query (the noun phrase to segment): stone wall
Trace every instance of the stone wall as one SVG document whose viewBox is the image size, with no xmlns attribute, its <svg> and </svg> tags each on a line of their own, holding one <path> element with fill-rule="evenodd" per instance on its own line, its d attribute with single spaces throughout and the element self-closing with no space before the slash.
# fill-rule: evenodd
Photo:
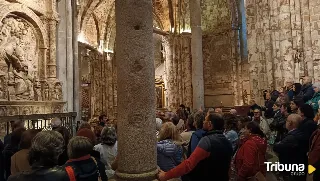
<svg viewBox="0 0 320 181">
<path fill-rule="evenodd" d="M 262 91 L 266 89 L 279 89 L 284 86 L 284 83 L 289 80 L 293 80 L 298 83 L 302 76 L 313 76 L 315 80 L 319 80 L 320 76 L 318 72 L 319 68 L 318 62 L 320 57 L 319 31 L 320 16 L 319 8 L 320 2 L 316 0 L 297 0 L 293 1 L 281 0 L 273 0 L 269 1 L 257 0 L 248 0 L 246 3 L 248 35 L 248 47 L 249 53 L 251 97 L 261 103 L 262 97 Z"/>
<path fill-rule="evenodd" d="M 165 87 L 166 89 L 165 94 L 167 101 L 167 108 L 171 110 L 175 110 L 180 104 L 184 104 L 187 107 L 192 107 L 192 84 L 191 73 L 192 69 L 191 62 L 191 44 L 190 46 L 191 38 L 191 34 L 182 34 L 178 36 L 170 35 L 163 38 L 164 42 L 164 46 L 166 55 L 165 70 L 166 76 Z"/>
<path fill-rule="evenodd" d="M 110 53 L 101 53 L 89 46 L 83 43 L 79 43 L 79 59 L 80 63 L 81 89 L 81 107 L 83 115 L 82 116 L 86 118 L 96 117 L 102 114 L 106 114 L 110 120 L 115 120 L 117 112 L 116 110 L 117 106 L 116 95 L 117 90 L 116 85 L 116 76 L 115 78 L 116 71 L 114 55 Z"/>
</svg>

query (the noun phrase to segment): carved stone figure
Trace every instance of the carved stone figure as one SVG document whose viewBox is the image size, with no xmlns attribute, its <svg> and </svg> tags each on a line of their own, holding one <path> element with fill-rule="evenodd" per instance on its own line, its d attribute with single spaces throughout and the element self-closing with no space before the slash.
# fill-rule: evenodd
<svg viewBox="0 0 320 181">
<path fill-rule="evenodd" d="M 50 91 L 49 84 L 46 82 L 45 81 L 43 88 L 43 99 L 46 101 L 50 100 Z"/>
<path fill-rule="evenodd" d="M 62 87 L 60 82 L 56 82 L 58 83 L 55 83 L 52 97 L 53 100 L 62 100 Z"/>
<path fill-rule="evenodd" d="M 25 67 L 25 71 L 18 71 L 15 73 L 13 74 L 15 75 L 14 79 L 15 85 L 14 84 L 15 90 L 14 94 L 15 94 L 17 100 L 32 100 L 34 99 L 33 82 L 32 78 L 28 75 L 27 67 Z"/>
<path fill-rule="evenodd" d="M 42 101 L 41 86 L 41 84 L 38 78 L 36 78 L 33 83 L 34 97 L 35 100 L 38 101 Z"/>
</svg>

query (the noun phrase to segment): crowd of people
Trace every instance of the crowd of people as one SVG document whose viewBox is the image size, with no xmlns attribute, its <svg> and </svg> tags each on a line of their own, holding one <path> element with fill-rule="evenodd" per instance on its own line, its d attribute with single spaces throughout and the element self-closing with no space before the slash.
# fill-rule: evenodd
<svg viewBox="0 0 320 181">
<path fill-rule="evenodd" d="M 117 151 L 117 140 L 116 127 L 106 124 L 107 120 L 105 115 L 100 116 L 98 125 L 93 126 L 86 122 L 81 124 L 75 136 L 70 135 L 70 131 L 66 128 L 62 126 L 62 121 L 58 118 L 54 118 L 51 122 L 52 130 L 28 129 L 24 129 L 24 121 L 18 121 L 12 122 L 12 133 L 5 136 L 4 141 L 1 146 L 2 152 L 0 163 L 0 181 L 57 181 L 105 181 L 113 179 L 116 167 L 111 164 L 116 163 Z"/>
<path fill-rule="evenodd" d="M 277 91 L 265 91 L 265 105 L 257 105 L 254 100 L 250 100 L 250 110 L 247 115 L 243 116 L 237 115 L 237 111 L 233 109 L 228 113 L 222 113 L 221 108 L 194 111 L 193 115 L 187 112 L 182 104 L 176 114 L 170 114 L 166 115 L 159 113 L 157 117 L 158 139 L 158 165 L 161 170 L 158 176 L 161 181 L 177 178 L 183 181 L 202 180 L 209 180 L 213 176 L 219 180 L 225 181 L 232 180 L 242 181 L 249 180 L 266 180 L 268 150 L 276 154 L 278 158 L 278 164 L 289 165 L 303 165 L 303 171 L 298 173 L 293 170 L 287 171 L 275 171 L 278 180 L 291 181 L 306 181 L 308 173 L 308 165 L 311 165 L 317 169 L 313 174 L 313 181 L 320 180 L 320 131 L 318 128 L 320 121 L 320 82 L 315 82 L 313 85 L 311 77 L 304 77 L 303 84 L 287 81 L 285 87 Z M 163 149 L 163 142 L 172 149 Z M 183 126 L 178 124 L 182 122 L 186 123 L 186 131 Z M 162 150 L 170 150 L 170 155 Z M 186 113 L 183 117 L 179 117 L 182 113 Z M 180 133 L 180 137 L 175 135 Z M 175 154 L 171 153 L 175 150 Z M 158 124 L 162 121 L 163 124 Z"/>
<path fill-rule="evenodd" d="M 318 127 L 320 116 L 319 105 L 320 101 L 320 83 L 311 84 L 311 78 L 305 77 L 303 85 L 287 81 L 286 87 L 278 91 L 265 91 L 265 105 L 257 105 L 254 100 L 250 101 L 250 110 L 247 115 L 238 115 L 235 108 L 224 114 L 221 108 L 202 109 L 191 111 L 182 104 L 175 112 L 165 112 L 157 111 L 155 120 L 156 124 L 155 136 L 157 137 L 157 164 L 159 168 L 158 180 L 203 181 L 208 180 L 231 181 L 266 180 L 267 172 L 267 163 L 268 152 L 273 151 L 278 157 L 279 164 L 296 164 L 303 165 L 305 169 L 297 174 L 294 170 L 274 171 L 279 180 L 290 181 L 306 181 L 308 165 L 313 165 L 316 169 L 313 176 L 314 181 L 320 180 L 320 131 Z M 79 126 L 75 136 L 70 135 L 70 131 L 62 125 L 61 120 L 56 118 L 51 121 L 52 130 L 47 131 L 31 129 L 25 129 L 22 121 L 11 122 L 12 133 L 5 136 L 4 142 L 0 144 L 1 151 L 0 164 L 0 180 L 17 181 L 44 181 L 59 180 L 82 181 L 86 180 L 103 181 L 114 179 L 118 164 L 117 149 L 117 126 L 109 124 L 107 116 L 101 115 L 98 120 L 90 123 L 84 122 Z"/>
</svg>

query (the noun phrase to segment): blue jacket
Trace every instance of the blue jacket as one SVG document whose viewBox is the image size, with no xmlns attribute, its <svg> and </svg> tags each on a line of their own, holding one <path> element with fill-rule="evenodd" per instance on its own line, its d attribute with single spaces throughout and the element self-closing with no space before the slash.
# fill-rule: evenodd
<svg viewBox="0 0 320 181">
<path fill-rule="evenodd" d="M 158 142 L 157 145 L 157 163 L 161 170 L 166 171 L 164 172 L 168 171 L 181 163 L 182 159 L 182 146 L 180 146 L 176 145 L 173 141 L 168 139 L 169 140 L 163 140 Z"/>
<path fill-rule="evenodd" d="M 199 142 L 203 136 L 205 136 L 206 133 L 207 132 L 202 129 L 200 129 L 196 130 L 195 132 L 193 132 L 189 143 L 188 156 L 189 157 L 193 152 L 198 145 Z"/>
</svg>

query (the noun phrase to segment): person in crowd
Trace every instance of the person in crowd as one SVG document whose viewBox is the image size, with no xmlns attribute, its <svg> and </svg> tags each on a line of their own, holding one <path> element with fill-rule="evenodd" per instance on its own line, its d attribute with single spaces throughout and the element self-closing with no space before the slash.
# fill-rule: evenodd
<svg viewBox="0 0 320 181">
<path fill-rule="evenodd" d="M 184 142 L 188 145 L 190 141 L 191 137 L 193 133 L 194 132 L 196 131 L 196 127 L 194 125 L 194 115 L 191 114 L 191 116 L 190 114 L 187 120 L 186 130 L 180 134 L 183 142 Z"/>
<path fill-rule="evenodd" d="M 20 151 L 16 152 L 11 158 L 11 174 L 14 175 L 18 173 L 23 171 L 27 171 L 31 170 L 31 167 L 29 163 L 28 156 L 33 138 L 42 130 L 30 129 L 25 131 L 22 134 L 20 144 Z"/>
<path fill-rule="evenodd" d="M 252 121 L 247 124 L 245 128 L 247 130 L 243 133 L 245 134 L 245 139 L 241 140 L 242 144 L 236 154 L 235 159 L 235 166 L 237 174 L 237 181 L 246 181 L 251 177 L 262 176 L 260 175 L 266 176 L 266 168 L 264 164 L 266 161 L 265 157 L 267 148 L 267 142 L 265 138 L 265 135 L 260 128 L 259 123 Z"/>
<path fill-rule="evenodd" d="M 232 146 L 230 142 L 226 138 L 223 134 L 224 126 L 224 120 L 220 114 L 215 113 L 208 115 L 203 123 L 203 128 L 208 131 L 206 135 L 200 141 L 198 145 L 190 157 L 174 168 L 166 172 L 162 171 L 158 174 L 158 180 L 163 181 L 180 177 L 180 176 L 188 174 L 190 181 L 207 181 L 212 180 L 212 177 L 218 178 L 219 181 L 229 181 L 229 171 L 231 159 L 233 152 Z"/>
<path fill-rule="evenodd" d="M 101 143 L 97 145 L 94 146 L 94 150 L 98 151 L 100 154 L 101 159 L 100 160 L 105 166 L 105 171 L 108 177 L 108 178 L 112 178 L 114 176 L 115 172 L 111 167 L 111 165 L 115 160 L 117 156 L 118 151 L 117 142 L 117 136 L 116 131 L 114 127 L 106 127 L 102 130 L 101 137 Z"/>
<path fill-rule="evenodd" d="M 303 101 L 306 102 L 310 100 L 313 96 L 314 94 L 314 90 L 312 86 L 312 78 L 307 76 L 303 78 L 303 84 L 301 89 L 303 97 Z"/>
<path fill-rule="evenodd" d="M 251 118 L 253 118 L 254 114 L 254 110 L 257 110 L 255 109 L 261 110 L 261 107 L 257 104 L 256 104 L 255 100 L 250 100 L 249 105 L 250 105 L 250 109 L 248 113 L 248 116 Z"/>
<path fill-rule="evenodd" d="M 223 112 L 222 108 L 217 107 L 217 108 L 214 109 L 215 114 L 216 113 L 223 114 Z"/>
<path fill-rule="evenodd" d="M 307 153 L 305 149 L 301 148 L 303 144 L 304 140 L 304 133 L 300 130 L 298 129 L 301 119 L 302 119 L 300 115 L 296 114 L 292 114 L 288 116 L 286 123 L 286 129 L 288 130 L 288 134 L 285 136 L 283 140 L 278 143 L 276 143 L 273 147 L 274 152 L 278 154 L 280 164 L 305 164 L 305 162 L 307 158 Z M 306 173 L 302 176 L 291 175 L 291 173 L 289 172 L 285 172 L 285 171 L 281 173 L 283 177 L 284 181 L 305 181 L 306 179 Z"/>
<path fill-rule="evenodd" d="M 299 107 L 304 104 L 304 103 L 302 99 L 298 99 L 294 98 L 290 103 L 290 107 L 291 113 L 293 113 L 297 114 L 298 112 Z"/>
<path fill-rule="evenodd" d="M 272 93 L 267 92 L 265 98 L 266 99 L 265 102 L 265 106 L 263 107 L 262 108 L 263 111 L 265 111 L 264 114 L 265 117 L 268 122 L 271 122 L 274 116 L 274 113 L 273 108 L 272 108 L 275 102 L 276 101 L 272 99 L 271 94 Z"/>
<path fill-rule="evenodd" d="M 190 157 L 190 156 L 193 152 L 197 146 L 201 138 L 205 135 L 206 131 L 204 130 L 203 129 L 203 123 L 205 119 L 205 115 L 204 113 L 199 111 L 200 112 L 195 113 L 194 118 L 194 126 L 196 127 L 196 131 L 192 133 L 190 141 L 188 148 L 188 152 L 187 156 Z"/>
<path fill-rule="evenodd" d="M 179 118 L 179 119 L 186 120 L 187 120 L 187 116 L 188 117 L 185 105 L 181 104 L 178 109 L 176 113 Z"/>
<path fill-rule="evenodd" d="M 281 87 L 279 91 L 279 95 L 277 99 L 276 98 L 276 102 L 280 102 L 280 104 L 282 104 L 288 102 L 289 100 L 286 89 L 285 87 Z"/>
<path fill-rule="evenodd" d="M 157 144 L 157 163 L 161 170 L 167 171 L 173 168 L 181 163 L 182 157 L 182 145 L 176 144 L 180 142 L 181 142 L 179 133 L 178 132 L 175 125 L 171 122 L 167 122 L 162 125 L 160 132 L 160 136 L 159 141 Z"/>
<path fill-rule="evenodd" d="M 103 114 L 99 116 L 99 124 L 102 128 L 103 127 L 107 124 L 108 120 L 107 116 L 104 114 Z"/>
<path fill-rule="evenodd" d="M 237 110 L 235 109 L 231 109 L 230 112 L 230 114 L 232 114 L 236 116 L 238 115 Z"/>
<path fill-rule="evenodd" d="M 65 147 L 63 152 L 59 157 L 58 161 L 58 165 L 62 166 L 63 165 L 67 162 L 69 158 L 68 159 L 67 146 L 68 144 L 71 136 L 69 130 L 66 128 L 62 126 L 54 130 L 60 133 L 63 137 L 64 139 L 64 143 Z"/>
<path fill-rule="evenodd" d="M 280 141 L 283 137 L 286 132 L 285 125 L 286 119 L 285 114 L 287 114 L 288 107 L 289 106 L 285 103 L 281 105 L 280 103 L 276 102 L 273 107 L 275 113 L 273 121 L 270 125 L 270 129 L 275 132 L 275 139 L 271 141 L 272 143 Z"/>
<path fill-rule="evenodd" d="M 266 120 L 262 118 L 264 117 L 261 116 L 261 112 L 260 109 L 256 109 L 253 111 L 254 115 L 252 119 L 252 121 L 253 121 L 257 122 L 260 126 L 260 127 L 265 135 L 268 137 L 270 134 L 270 129 L 268 124 Z"/>
<path fill-rule="evenodd" d="M 307 104 L 311 105 L 313 109 L 315 114 L 318 112 L 319 106 L 318 102 L 320 101 L 320 82 L 317 82 L 312 85 L 312 86 L 315 93 L 314 94 L 312 98 L 308 101 L 307 101 L 306 105 Z"/>
<path fill-rule="evenodd" d="M 298 99 L 303 100 L 303 92 L 301 91 L 302 87 L 303 86 L 299 83 L 294 83 L 293 88 L 292 86 L 293 94 L 293 99 L 289 100 L 292 101 L 294 99 Z"/>
<path fill-rule="evenodd" d="M 66 172 L 64 167 L 56 166 L 58 162 L 59 155 L 63 152 L 64 144 L 64 140 L 61 134 L 55 131 L 42 131 L 37 134 L 32 141 L 32 142 L 28 157 L 29 157 L 29 162 L 31 166 L 31 171 L 21 172 L 15 175 L 9 177 L 8 181 L 58 181 L 56 180 L 63 181 L 70 181 L 70 180 Z"/>
<path fill-rule="evenodd" d="M 79 129 L 76 135 L 77 136 L 81 136 L 86 137 L 91 141 L 92 145 L 95 145 L 97 143 L 97 139 L 96 136 L 92 130 L 85 128 L 84 128 L 80 130 Z M 100 153 L 97 151 L 92 149 L 91 153 L 90 154 L 91 156 L 97 158 L 95 159 L 100 160 Z"/>
<path fill-rule="evenodd" d="M 289 79 L 286 83 L 285 89 L 287 93 L 287 96 L 290 102 L 293 98 L 294 94 L 293 89 L 294 81 L 290 80 Z"/>
<path fill-rule="evenodd" d="M 19 146 L 21 138 L 21 137 L 23 133 L 26 129 L 21 127 L 14 130 L 11 136 L 11 140 L 10 144 L 6 145 L 3 152 L 4 165 L 5 171 L 5 178 L 8 179 L 8 178 L 11 174 L 11 158 L 15 153 L 19 151 Z"/>
<path fill-rule="evenodd" d="M 11 136 L 14 131 L 15 130 L 19 128 L 24 128 L 24 121 L 17 120 L 19 121 L 11 121 L 10 123 L 11 129 L 11 133 L 7 134 L 4 138 L 4 147 L 8 145 L 9 143 L 10 145 L 11 140 Z"/>
<path fill-rule="evenodd" d="M 246 129 L 245 128 L 246 124 L 251 121 L 249 117 L 245 116 L 241 116 L 243 117 L 239 117 L 238 122 L 238 131 L 239 129 L 238 135 L 239 139 L 243 139 L 245 135 L 244 134 Z"/>
<path fill-rule="evenodd" d="M 310 141 L 311 136 L 313 133 L 317 128 L 317 124 L 313 121 L 314 117 L 314 113 L 312 108 L 310 105 L 304 104 L 299 108 L 298 112 L 299 114 L 302 118 L 299 128 L 305 135 L 306 136 L 305 139 L 306 143 L 305 147 L 308 151 L 309 146 L 308 145 L 309 139 Z"/>
<path fill-rule="evenodd" d="M 93 131 L 93 130 L 91 126 L 88 122 L 83 121 L 80 125 L 78 131 L 84 128 L 85 128 L 89 129 Z"/>
<path fill-rule="evenodd" d="M 58 128 L 62 125 L 62 122 L 60 118 L 56 117 L 51 120 L 51 124 L 52 130 L 54 130 Z"/>
<path fill-rule="evenodd" d="M 313 174 L 313 181 L 317 181 L 320 180 L 320 144 L 320 129 L 317 129 L 313 134 L 311 137 L 310 142 L 310 149 L 308 155 L 308 163 L 316 168 L 315 172 Z"/>
<path fill-rule="evenodd" d="M 232 145 L 232 147 L 235 154 L 235 152 L 237 147 L 238 139 L 238 135 L 237 131 L 238 127 L 237 122 L 238 121 L 236 116 L 232 114 L 225 114 L 224 113 L 223 118 L 225 122 L 225 129 L 224 134 L 228 140 L 229 140 Z"/>
<path fill-rule="evenodd" d="M 320 109 L 319 107 L 318 111 L 315 116 L 314 120 L 317 125 L 320 125 Z M 318 105 L 320 105 L 320 101 L 318 101 Z"/>
<path fill-rule="evenodd" d="M 161 128 L 163 122 L 162 121 L 160 118 L 156 118 L 156 135 L 158 140 L 159 136 L 159 132 Z"/>
<path fill-rule="evenodd" d="M 93 147 L 92 143 L 87 137 L 77 136 L 72 138 L 69 142 L 68 147 L 68 157 L 71 159 L 66 163 L 65 168 L 70 179 L 70 181 L 86 180 L 99 181 L 105 181 L 109 180 L 105 172 L 104 165 L 100 165 L 98 164 L 98 160 L 96 160 L 96 158 L 89 156 L 92 151 Z"/>
</svg>

